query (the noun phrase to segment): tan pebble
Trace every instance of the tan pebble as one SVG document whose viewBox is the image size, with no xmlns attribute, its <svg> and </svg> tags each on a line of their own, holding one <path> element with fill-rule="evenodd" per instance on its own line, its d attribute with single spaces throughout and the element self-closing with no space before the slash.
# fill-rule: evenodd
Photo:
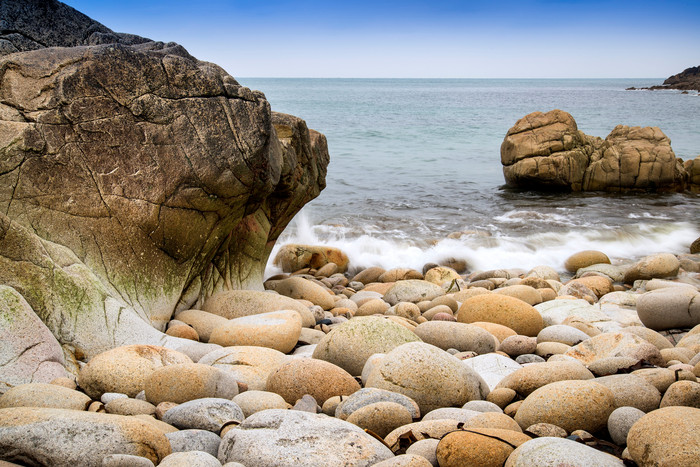
<svg viewBox="0 0 700 467">
<path fill-rule="evenodd" d="M 511 357 L 516 357 L 521 355 L 534 353 L 537 347 L 537 341 L 535 337 L 531 337 L 519 335 L 509 336 L 502 340 L 498 349 Z"/>
<path fill-rule="evenodd" d="M 480 327 L 484 329 L 493 335 L 501 342 L 508 337 L 517 335 L 517 333 L 509 327 L 494 323 L 484 322 L 475 322 L 470 324 Z"/>
<path fill-rule="evenodd" d="M 66 388 L 75 390 L 77 388 L 77 384 L 76 383 L 73 379 L 65 377 L 60 377 L 62 378 L 56 378 L 51 381 L 50 384 L 61 386 Z"/>
<path fill-rule="evenodd" d="M 350 282 L 360 282 L 364 284 L 370 284 L 368 283 L 378 282 L 379 277 L 387 271 L 380 267 L 371 267 L 361 271 L 352 278 Z"/>
<path fill-rule="evenodd" d="M 660 407 L 681 406 L 692 407 L 700 410 L 700 383 L 689 381 L 677 381 L 670 385 L 661 400 Z"/>
<path fill-rule="evenodd" d="M 535 354 L 544 357 L 554 355 L 559 355 L 564 354 L 572 348 L 568 345 L 558 342 L 540 342 L 536 347 Z"/>
<path fill-rule="evenodd" d="M 430 300 L 430 308 L 437 306 L 444 305 L 450 307 L 453 313 L 456 313 L 459 307 L 458 303 L 454 296 L 448 295 L 443 295 Z"/>
<path fill-rule="evenodd" d="M 530 440 L 530 436 L 507 430 L 483 428 L 474 428 L 466 430 L 459 430 L 448 434 L 440 440 L 436 450 L 436 456 L 440 467 L 458 467 L 476 465 L 486 467 L 501 467 L 516 447 Z"/>
<path fill-rule="evenodd" d="M 293 404 L 305 394 L 311 395 L 322 406 L 328 398 L 338 395 L 349 395 L 359 390 L 360 386 L 352 376 L 340 367 L 326 361 L 314 359 L 295 359 L 285 363 L 270 374 L 267 381 L 266 390 L 281 395 L 288 403 Z"/>
<path fill-rule="evenodd" d="M 542 302 L 542 297 L 539 291 L 531 286 L 523 285 L 510 285 L 508 286 L 499 288 L 492 291 L 496 294 L 506 295 L 520 299 L 531 305 L 536 305 Z"/>
<path fill-rule="evenodd" d="M 156 406 L 155 415 L 159 420 L 162 420 L 164 414 L 170 409 L 180 404 L 178 404 L 174 402 L 167 401 L 165 402 L 161 402 Z"/>
<path fill-rule="evenodd" d="M 518 401 L 517 401 L 510 404 L 504 408 L 504 413 L 510 417 L 514 417 L 522 404 L 522 400 Z"/>
<path fill-rule="evenodd" d="M 369 430 L 383 438 L 396 428 L 408 424 L 412 422 L 412 417 L 409 411 L 403 406 L 394 402 L 376 402 L 362 407 L 350 414 L 347 421 L 356 425 L 361 428 Z"/>
<path fill-rule="evenodd" d="M 395 307 L 395 315 L 403 317 L 415 321 L 417 317 L 421 316 L 420 310 L 416 304 L 408 302 L 399 302 Z"/>
<path fill-rule="evenodd" d="M 504 413 L 492 412 L 485 412 L 471 418 L 467 423 L 466 426 L 470 428 L 485 428 L 509 430 L 521 433 L 523 432 L 519 424 L 510 416 Z"/>
<path fill-rule="evenodd" d="M 519 334 L 535 337 L 541 331 L 544 326 L 543 318 L 535 308 L 521 300 L 510 296 L 493 294 L 478 295 L 463 302 L 457 315 L 458 322 L 470 323 L 484 321 L 503 325 L 509 327 Z"/>
<path fill-rule="evenodd" d="M 171 365 L 156 370 L 146 379 L 145 386 L 146 400 L 155 405 L 167 401 L 181 403 L 201 398 L 214 397 L 230 399 L 238 393 L 238 387 L 235 377 L 230 373 L 212 366 L 199 363 Z"/>
<path fill-rule="evenodd" d="M 576 273 L 579 269 L 591 266 L 595 264 L 610 264 L 610 260 L 605 253 L 595 250 L 586 250 L 575 253 L 565 260 L 565 267 L 568 272 L 572 273 Z"/>
<path fill-rule="evenodd" d="M 196 330 L 192 327 L 186 324 L 178 324 L 173 326 L 169 326 L 166 332 L 167 335 L 191 340 L 195 341 L 199 341 L 199 336 Z"/>
<path fill-rule="evenodd" d="M 435 315 L 439 313 L 446 314 L 453 317 L 453 311 L 449 306 L 445 305 L 438 305 L 429 309 L 422 314 L 427 320 L 432 320 Z"/>
<path fill-rule="evenodd" d="M 491 391 L 488 395 L 486 400 L 495 404 L 503 409 L 511 403 L 517 394 L 513 389 L 507 388 L 499 388 Z"/>
<path fill-rule="evenodd" d="M 386 294 L 395 284 L 395 282 L 376 282 L 378 283 L 373 283 L 366 285 L 363 291 L 372 292 L 376 292 L 382 295 L 382 296 Z"/>
<path fill-rule="evenodd" d="M 691 349 L 682 347 L 677 347 L 673 348 L 666 348 L 660 350 L 661 355 L 667 366 L 671 360 L 675 360 L 681 363 L 688 363 L 690 359 L 694 357 L 695 353 Z"/>
<path fill-rule="evenodd" d="M 105 406 L 101 401 L 94 401 L 89 404 L 89 405 L 87 409 L 88 412 L 91 412 L 106 413 Z"/>
<path fill-rule="evenodd" d="M 142 414 L 147 415 L 155 414 L 156 408 L 154 405 L 148 402 L 136 399 L 126 398 L 119 398 L 112 400 L 105 405 L 105 409 L 107 413 L 129 416 Z"/>
<path fill-rule="evenodd" d="M 567 432 L 562 428 L 558 426 L 552 424 L 546 423 L 536 423 L 526 428 L 524 431 L 527 434 L 531 434 L 537 437 L 556 437 L 563 438 L 567 437 Z"/>
<path fill-rule="evenodd" d="M 385 272 L 379 276 L 378 280 L 385 283 L 406 280 L 422 280 L 424 275 L 419 272 L 413 269 L 407 268 L 395 268 Z"/>
</svg>

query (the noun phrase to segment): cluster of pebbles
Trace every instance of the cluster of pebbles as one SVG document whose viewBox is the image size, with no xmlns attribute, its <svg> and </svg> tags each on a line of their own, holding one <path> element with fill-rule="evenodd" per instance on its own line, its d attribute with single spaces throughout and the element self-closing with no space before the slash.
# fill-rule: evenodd
<svg viewBox="0 0 700 467">
<path fill-rule="evenodd" d="M 193 341 L 176 349 L 145 345 L 119 346 L 91 358 L 75 377 L 16 386 L 0 396 L 0 459 L 22 465 L 169 466 L 308 466 L 329 465 L 376 466 L 544 466 L 699 465 L 700 449 L 700 255 L 655 254 L 633 263 L 613 265 L 602 251 L 580 251 L 566 260 L 566 273 L 541 265 L 528 270 L 505 269 L 464 273 L 465 264 L 426 265 L 425 270 L 368 268 L 350 275 L 346 257 L 339 250 L 295 245 L 281 250 L 278 260 L 290 272 L 268 279 L 264 291 L 227 291 L 214 294 L 200 310 L 181 310 L 168 325 L 167 333 Z"/>
</svg>

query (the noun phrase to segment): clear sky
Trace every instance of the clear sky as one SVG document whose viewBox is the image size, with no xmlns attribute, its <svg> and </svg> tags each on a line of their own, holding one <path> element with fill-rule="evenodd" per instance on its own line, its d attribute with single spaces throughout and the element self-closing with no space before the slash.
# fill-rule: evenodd
<svg viewBox="0 0 700 467">
<path fill-rule="evenodd" d="M 700 63 L 700 0 L 612 0 L 608 1 L 554 0 L 461 1 L 449 0 L 162 0 L 67 0 L 67 4 L 118 32 L 129 32 L 157 40 L 178 42 L 197 58 L 218 63 L 235 77 L 414 77 L 457 78 L 663 78 Z"/>
</svg>

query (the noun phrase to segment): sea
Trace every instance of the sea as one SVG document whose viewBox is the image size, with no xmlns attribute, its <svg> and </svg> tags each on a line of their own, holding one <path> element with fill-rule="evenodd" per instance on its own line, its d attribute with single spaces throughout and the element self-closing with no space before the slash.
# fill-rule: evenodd
<svg viewBox="0 0 700 467">
<path fill-rule="evenodd" d="M 660 84 L 664 79 L 320 79 L 239 78 L 240 84 L 264 92 L 274 111 L 296 115 L 327 136 L 330 155 L 326 189 L 300 211 L 279 239 L 265 273 L 278 273 L 271 260 L 283 244 L 294 243 L 335 246 L 347 253 L 353 271 L 372 266 L 422 268 L 427 263 L 441 263 L 450 259 L 465 260 L 470 271 L 500 268 L 529 268 L 544 264 L 562 271 L 565 258 L 578 251 L 590 249 L 604 251 L 615 264 L 662 252 L 687 253 L 690 243 L 700 236 L 700 194 L 660 194 L 542 193 L 518 191 L 505 187 L 499 149 L 508 129 L 529 112 L 562 109 L 572 115 L 583 133 L 604 138 L 618 124 L 633 126 L 657 126 L 669 137 L 676 156 L 686 160 L 700 155 L 700 96 L 694 92 L 625 90 Z"/>
</svg>

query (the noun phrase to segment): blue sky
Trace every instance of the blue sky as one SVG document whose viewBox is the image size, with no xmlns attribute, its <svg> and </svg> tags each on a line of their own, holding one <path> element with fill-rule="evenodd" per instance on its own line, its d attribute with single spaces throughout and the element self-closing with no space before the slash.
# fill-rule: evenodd
<svg viewBox="0 0 700 467">
<path fill-rule="evenodd" d="M 66 3 L 118 32 L 129 32 L 157 40 L 179 42 L 199 59 L 215 62 L 237 77 L 417 77 L 458 78 L 664 78 L 688 67 L 700 65 L 700 0 L 638 1 L 525 0 L 517 1 L 432 1 L 238 0 L 148 0 L 134 1 L 68 0 Z"/>
</svg>

